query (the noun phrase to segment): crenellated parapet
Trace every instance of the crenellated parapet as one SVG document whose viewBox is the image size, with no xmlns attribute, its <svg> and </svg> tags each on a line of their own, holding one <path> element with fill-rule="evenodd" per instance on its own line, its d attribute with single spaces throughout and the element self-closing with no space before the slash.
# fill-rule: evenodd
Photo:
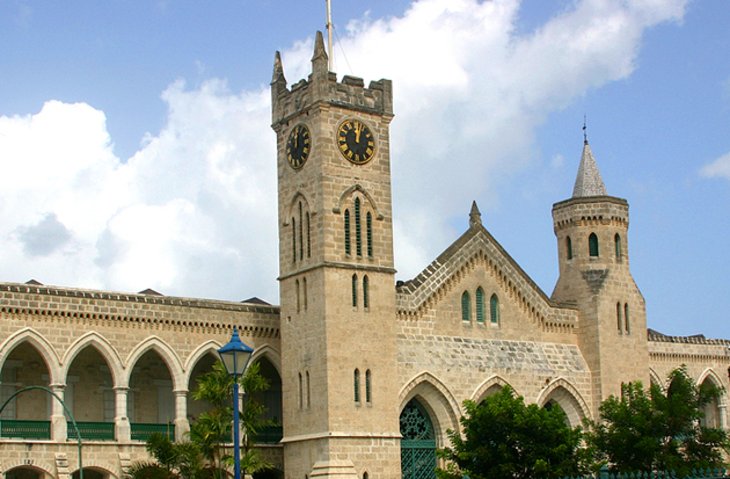
<svg viewBox="0 0 730 479">
<path fill-rule="evenodd" d="M 365 113 L 375 114 L 386 117 L 393 117 L 392 81 L 384 79 L 370 82 L 366 89 L 363 78 L 345 76 L 338 83 L 336 73 L 328 71 L 327 58 L 321 32 L 316 33 L 315 50 L 312 60 L 312 72 L 307 79 L 302 79 L 288 88 L 284 74 L 280 54 L 276 52 L 272 82 L 272 127 L 277 130 L 292 118 L 314 108 L 325 108 L 329 106 L 337 106 Z"/>
</svg>

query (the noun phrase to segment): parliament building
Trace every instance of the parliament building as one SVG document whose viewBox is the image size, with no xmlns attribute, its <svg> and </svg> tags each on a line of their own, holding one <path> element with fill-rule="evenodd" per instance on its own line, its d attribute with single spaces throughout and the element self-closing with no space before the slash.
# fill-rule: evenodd
<svg viewBox="0 0 730 479">
<path fill-rule="evenodd" d="M 277 140 L 280 305 L 273 306 L 256 299 L 238 302 L 165 296 L 150 290 L 137 294 L 48 286 L 38 283 L 0 283 L 0 403 L 7 403 L 0 416 L 0 474 L 6 479 L 68 479 L 79 476 L 78 438 L 62 403 L 75 418 L 83 445 L 83 467 L 85 479 L 121 479 L 132 462 L 147 458 L 145 439 L 155 430 L 181 440 L 205 406 L 191 398 L 198 377 L 218 362 L 217 351 L 237 328 L 243 341 L 256 349 L 253 358 L 272 387 L 260 396 L 274 425 L 257 439 L 260 450 L 277 468 L 259 476 L 292 479 L 433 478 L 437 448 L 447 446 L 447 429 L 458 430 L 464 399 L 479 401 L 508 384 L 529 403 L 561 408 L 572 425 L 596 416 L 601 401 L 620 392 L 621 383 L 636 380 L 666 387 L 667 373 L 683 364 L 697 385 L 713 384 L 729 390 L 730 340 L 666 336 L 647 328 L 644 299 L 630 272 L 629 202 L 608 193 L 587 140 L 584 144 L 572 195 L 551 207 L 560 276 L 551 294 L 544 293 L 482 224 L 477 204 L 465 205 L 465 232 L 410 281 L 395 281 L 389 130 L 394 115 L 391 82 L 338 76 L 329 70 L 322 35 L 317 34 L 309 78 L 288 85 L 277 53 L 271 85 L 272 124 Z M 706 423 L 726 428 L 728 423 L 726 395 L 705 408 Z M 7 400 L 27 385 L 48 387 L 63 403 L 39 388 Z"/>
</svg>

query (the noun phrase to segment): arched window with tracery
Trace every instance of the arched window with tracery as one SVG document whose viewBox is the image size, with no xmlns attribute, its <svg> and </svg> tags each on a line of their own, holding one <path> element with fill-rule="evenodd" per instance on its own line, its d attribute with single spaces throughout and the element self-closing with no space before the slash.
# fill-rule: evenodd
<svg viewBox="0 0 730 479">
<path fill-rule="evenodd" d="M 401 478 L 406 479 L 435 479 L 436 457 L 436 444 L 433 424 L 428 414 L 418 400 L 414 398 L 405 407 L 400 415 L 401 451 Z"/>
</svg>

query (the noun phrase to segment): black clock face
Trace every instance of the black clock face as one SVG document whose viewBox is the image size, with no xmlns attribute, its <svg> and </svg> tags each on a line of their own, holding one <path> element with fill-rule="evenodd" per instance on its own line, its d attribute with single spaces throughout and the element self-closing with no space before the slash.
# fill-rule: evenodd
<svg viewBox="0 0 730 479">
<path fill-rule="evenodd" d="M 286 145 L 286 154 L 289 164 L 295 169 L 299 169 L 303 167 L 308 157 L 311 147 L 311 139 L 309 129 L 303 124 L 298 124 L 290 132 Z"/>
<path fill-rule="evenodd" d="M 338 146 L 342 154 L 346 159 L 355 164 L 364 164 L 368 162 L 373 158 L 375 151 L 375 140 L 369 127 L 359 120 L 355 119 L 347 119 L 341 123 L 337 131 L 337 138 Z"/>
</svg>

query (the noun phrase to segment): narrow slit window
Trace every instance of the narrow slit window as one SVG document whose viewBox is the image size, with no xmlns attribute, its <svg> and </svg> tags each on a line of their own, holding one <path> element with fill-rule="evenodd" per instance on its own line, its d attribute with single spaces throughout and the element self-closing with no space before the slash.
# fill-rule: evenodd
<svg viewBox="0 0 730 479">
<path fill-rule="evenodd" d="M 597 236 L 595 233 L 591 233 L 588 240 L 589 246 L 589 255 L 592 257 L 598 257 L 599 255 L 599 245 Z"/>
<path fill-rule="evenodd" d="M 300 311 L 300 284 L 299 280 L 295 280 L 296 298 L 296 310 L 298 314 Z"/>
<path fill-rule="evenodd" d="M 363 278 L 363 307 L 365 308 L 369 308 L 369 279 L 367 275 L 366 274 Z"/>
<path fill-rule="evenodd" d="M 361 220 L 361 203 L 359 198 L 355 198 L 354 207 L 355 213 L 355 222 L 356 248 L 356 252 L 357 256 L 362 256 L 362 243 Z"/>
<path fill-rule="evenodd" d="M 366 223 L 367 249 L 367 253 L 368 257 L 373 257 L 373 243 L 372 220 L 372 215 L 369 211 L 366 215 Z"/>
<path fill-rule="evenodd" d="M 476 321 L 479 323 L 484 323 L 485 319 L 484 300 L 484 291 L 480 286 L 476 291 Z"/>
<path fill-rule="evenodd" d="M 303 238 L 303 225 L 302 204 L 303 203 L 299 202 L 299 228 L 298 232 L 299 238 L 299 260 L 303 260 L 304 251 Z"/>
<path fill-rule="evenodd" d="M 468 323 L 471 319 L 470 302 L 470 294 L 465 290 L 462 294 L 461 298 L 462 320 Z"/>
<path fill-rule="evenodd" d="M 306 371 L 306 405 L 307 409 L 310 407 L 311 403 L 311 397 L 310 378 L 309 371 Z"/>
<path fill-rule="evenodd" d="M 308 306 L 307 282 L 306 278 L 303 278 L 302 282 L 303 288 L 303 307 L 304 311 L 306 311 Z"/>
<path fill-rule="evenodd" d="M 620 235 L 618 233 L 614 236 L 615 252 L 616 260 L 620 261 L 622 260 L 622 256 L 621 239 Z"/>
<path fill-rule="evenodd" d="M 292 228 L 292 262 L 296 263 L 296 221 L 294 217 L 293 216 L 291 220 Z"/>
<path fill-rule="evenodd" d="M 350 212 L 347 208 L 344 213 L 344 226 L 345 248 L 345 253 L 350 256 L 351 253 L 351 249 L 350 226 Z"/>
<path fill-rule="evenodd" d="M 354 372 L 353 376 L 354 396 L 354 401 L 357 403 L 361 402 L 360 401 L 360 374 L 359 369 L 355 369 Z"/>
<path fill-rule="evenodd" d="M 306 212 L 306 225 L 307 247 L 307 257 L 310 258 L 311 256 L 311 235 L 310 220 L 310 216 L 309 212 Z"/>
<path fill-rule="evenodd" d="M 371 372 L 368 368 L 368 370 L 366 370 L 365 381 L 365 394 L 367 404 L 372 402 L 371 391 Z"/>
<path fill-rule="evenodd" d="M 629 306 L 627 302 L 624 306 L 624 329 L 626 334 L 630 334 L 630 330 L 629 311 Z"/>
<path fill-rule="evenodd" d="M 616 310 L 617 328 L 619 333 L 621 333 L 623 329 L 622 312 L 621 304 L 617 302 L 616 306 Z"/>
<path fill-rule="evenodd" d="M 298 377 L 299 383 L 298 381 L 299 389 L 299 409 L 303 409 L 303 387 L 302 374 L 298 372 Z"/>
<path fill-rule="evenodd" d="M 572 243 L 570 236 L 567 236 L 565 242 L 567 259 L 570 260 L 573 258 Z"/>
<path fill-rule="evenodd" d="M 352 274 L 352 305 L 353 307 L 357 307 L 357 298 L 358 292 L 357 294 L 358 284 L 358 279 L 356 274 Z"/>
</svg>

